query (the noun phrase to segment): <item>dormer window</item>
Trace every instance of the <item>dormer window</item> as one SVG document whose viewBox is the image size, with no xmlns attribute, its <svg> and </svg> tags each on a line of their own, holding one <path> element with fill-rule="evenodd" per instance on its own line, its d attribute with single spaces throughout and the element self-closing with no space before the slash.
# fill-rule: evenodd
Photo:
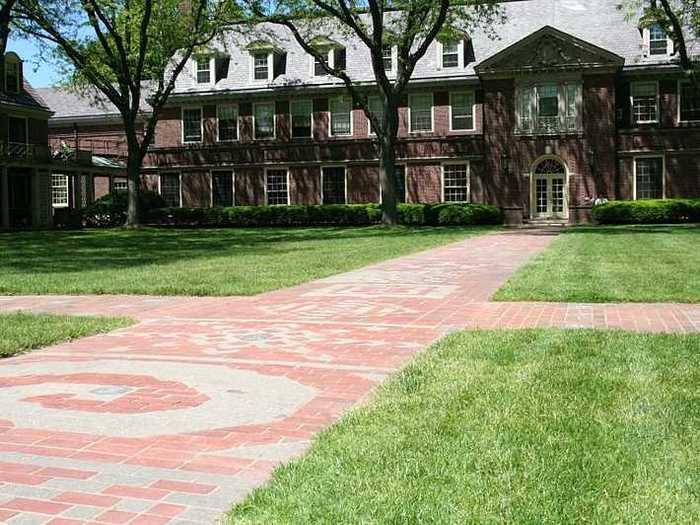
<svg viewBox="0 0 700 525">
<path fill-rule="evenodd" d="M 253 53 L 254 80 L 268 80 L 270 76 L 270 54 L 265 52 Z"/>
<path fill-rule="evenodd" d="M 441 56 L 442 62 L 442 68 L 455 68 L 459 67 L 460 43 L 455 41 L 451 42 L 446 42 L 442 44 L 442 52 Z"/>
<path fill-rule="evenodd" d="M 385 71 L 394 71 L 393 58 L 393 46 L 389 44 L 382 45 L 382 50 L 383 66 Z"/>
<path fill-rule="evenodd" d="M 197 57 L 196 60 L 196 79 L 198 84 L 211 84 L 211 61 L 210 57 Z"/>
<path fill-rule="evenodd" d="M 666 34 L 659 24 L 654 24 L 649 29 L 649 55 L 668 55 L 668 39 Z"/>
<path fill-rule="evenodd" d="M 319 55 L 325 59 L 326 64 L 329 68 L 344 71 L 346 68 L 346 49 L 340 44 L 326 37 L 318 37 L 312 40 L 311 45 Z M 311 73 L 313 77 L 327 76 L 328 74 L 320 58 L 313 55 L 311 63 Z"/>
<path fill-rule="evenodd" d="M 19 62 L 13 61 L 6 61 L 5 68 L 5 88 L 8 93 L 19 93 L 20 89 L 20 67 Z"/>
</svg>

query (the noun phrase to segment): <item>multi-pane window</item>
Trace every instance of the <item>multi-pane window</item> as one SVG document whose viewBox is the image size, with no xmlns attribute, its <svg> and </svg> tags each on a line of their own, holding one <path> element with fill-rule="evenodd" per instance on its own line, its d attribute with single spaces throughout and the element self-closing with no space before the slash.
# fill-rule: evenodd
<svg viewBox="0 0 700 525">
<path fill-rule="evenodd" d="M 346 49 L 341 47 L 342 48 L 334 48 L 332 53 L 333 59 L 333 67 L 338 70 L 344 71 L 346 68 Z"/>
<path fill-rule="evenodd" d="M 459 66 L 459 42 L 455 41 L 451 41 L 442 43 L 442 68 L 454 68 Z"/>
<path fill-rule="evenodd" d="M 19 68 L 19 63 L 11 61 L 6 61 L 5 68 L 5 85 L 7 92 L 16 93 L 20 91 L 19 81 L 20 77 Z"/>
<path fill-rule="evenodd" d="M 468 187 L 469 171 L 468 164 L 447 164 L 443 166 L 443 194 L 445 202 L 465 202 L 469 200 L 469 192 Z"/>
<path fill-rule="evenodd" d="M 197 83 L 202 84 L 207 84 L 211 83 L 211 68 L 210 64 L 211 62 L 209 57 L 199 57 L 196 59 L 197 73 Z"/>
<path fill-rule="evenodd" d="M 653 81 L 651 82 L 634 82 L 631 86 L 631 94 L 632 116 L 634 124 L 656 122 L 658 117 L 657 96 L 657 83 Z"/>
<path fill-rule="evenodd" d="M 69 183 L 68 176 L 63 174 L 52 174 L 52 184 L 51 188 L 52 192 L 52 205 L 57 208 L 62 207 L 69 207 Z"/>
<path fill-rule="evenodd" d="M 322 170 L 322 204 L 346 204 L 346 171 L 344 167 L 324 167 Z"/>
<path fill-rule="evenodd" d="M 450 93 L 450 111 L 451 117 L 450 122 L 451 130 L 469 130 L 473 129 L 473 111 L 474 97 L 472 92 Z"/>
<path fill-rule="evenodd" d="M 233 206 L 233 174 L 229 171 L 214 171 L 212 174 L 212 205 L 215 207 L 228 207 Z"/>
<path fill-rule="evenodd" d="M 700 121 L 700 86 L 694 86 L 691 82 L 680 83 L 680 120 L 684 122 L 693 121 Z"/>
<path fill-rule="evenodd" d="M 313 104 L 311 100 L 296 100 L 291 102 L 290 106 L 291 120 L 291 125 L 292 137 L 297 138 L 309 138 L 312 134 L 312 122 Z"/>
<path fill-rule="evenodd" d="M 332 98 L 329 103 L 330 115 L 330 126 L 332 135 L 350 135 L 352 131 L 351 122 L 351 105 L 350 100 L 344 97 Z"/>
<path fill-rule="evenodd" d="M 180 178 L 179 174 L 176 173 L 160 174 L 160 194 L 168 207 L 180 207 L 181 203 Z"/>
<path fill-rule="evenodd" d="M 410 132 L 428 131 L 432 131 L 433 94 L 417 94 L 409 96 L 410 128 Z"/>
<path fill-rule="evenodd" d="M 268 205 L 286 205 L 289 203 L 288 188 L 288 174 L 286 169 L 268 169 L 266 172 L 266 201 Z"/>
<path fill-rule="evenodd" d="M 553 83 L 532 84 L 519 86 L 516 92 L 517 114 L 517 132 L 522 133 L 548 134 L 557 133 L 564 133 L 581 130 L 582 122 L 580 113 L 581 87 L 580 82 L 561 82 Z"/>
<path fill-rule="evenodd" d="M 254 139 L 267 139 L 274 138 L 275 134 L 275 117 L 274 119 L 275 108 L 274 103 L 263 103 L 259 104 L 254 104 Z"/>
<path fill-rule="evenodd" d="M 382 45 L 383 66 L 385 71 L 393 71 L 393 46 L 389 44 Z"/>
<path fill-rule="evenodd" d="M 371 114 L 373 114 L 376 120 L 380 123 L 383 121 L 384 111 L 383 103 L 381 98 L 377 96 L 373 96 L 368 98 L 368 108 Z M 369 134 L 375 134 L 376 132 L 373 128 L 371 120 L 369 123 Z"/>
<path fill-rule="evenodd" d="M 659 199 L 663 198 L 663 157 L 647 157 L 645 158 L 635 158 L 635 199 Z"/>
<path fill-rule="evenodd" d="M 238 139 L 238 108 L 234 105 L 222 105 L 217 107 L 217 122 L 218 127 L 217 132 L 219 141 L 234 141 Z"/>
<path fill-rule="evenodd" d="M 314 76 L 324 76 L 328 74 L 325 69 L 323 65 L 322 61 L 315 57 L 314 58 Z M 324 57 L 326 60 L 328 66 L 330 66 L 330 63 L 328 61 L 328 55 Z"/>
<path fill-rule="evenodd" d="M 268 80 L 269 76 L 269 54 L 266 52 L 259 53 L 253 53 L 253 60 L 254 80 Z"/>
<path fill-rule="evenodd" d="M 112 191 L 128 191 L 128 182 L 126 178 L 115 178 L 113 181 Z"/>
<path fill-rule="evenodd" d="M 668 55 L 668 41 L 666 33 L 659 24 L 654 24 L 649 29 L 649 55 Z"/>
<path fill-rule="evenodd" d="M 182 112 L 183 130 L 183 142 L 187 143 L 192 142 L 202 142 L 202 112 L 201 108 L 184 108 Z"/>
</svg>

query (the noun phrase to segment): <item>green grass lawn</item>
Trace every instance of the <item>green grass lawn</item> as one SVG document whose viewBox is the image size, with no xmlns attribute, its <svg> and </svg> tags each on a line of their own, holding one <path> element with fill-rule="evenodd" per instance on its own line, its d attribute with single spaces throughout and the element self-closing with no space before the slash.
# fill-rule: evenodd
<svg viewBox="0 0 700 525">
<path fill-rule="evenodd" d="M 317 439 L 309 453 L 276 471 L 271 481 L 233 509 L 228 519 L 230 524 L 428 524 L 515 523 L 519 524 L 622 523 L 646 524 L 697 523 L 700 505 L 700 336 L 652 335 L 582 330 L 531 330 L 457 333 L 436 344 L 384 386 L 367 406 L 355 410 Z"/>
<path fill-rule="evenodd" d="M 23 352 L 41 347 L 95 334 L 106 332 L 129 325 L 132 321 L 121 318 L 110 318 L 54 315 L 19 313 L 0 314 L 0 357 L 8 357 Z"/>
<path fill-rule="evenodd" d="M 559 236 L 548 249 L 518 271 L 494 296 L 494 300 L 507 301 L 606 302 L 673 302 L 700 303 L 700 226 L 652 226 L 606 227 L 573 227 Z"/>
<path fill-rule="evenodd" d="M 0 234 L 0 294 L 84 294 L 249 295 L 284 287 L 354 269 L 372 263 L 463 239 L 470 235 L 493 230 L 487 227 L 442 228 L 438 227 L 357 227 L 353 228 L 240 229 L 184 230 L 160 229 L 57 232 L 33 232 Z"/>
</svg>

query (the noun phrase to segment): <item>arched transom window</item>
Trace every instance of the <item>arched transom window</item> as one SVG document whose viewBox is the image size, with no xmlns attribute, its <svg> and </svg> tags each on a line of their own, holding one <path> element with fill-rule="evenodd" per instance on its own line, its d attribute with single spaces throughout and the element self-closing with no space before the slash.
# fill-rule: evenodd
<svg viewBox="0 0 700 525">
<path fill-rule="evenodd" d="M 547 158 L 538 163 L 535 168 L 534 173 L 537 174 L 565 174 L 565 169 L 563 165 L 559 160 L 551 158 Z"/>
</svg>

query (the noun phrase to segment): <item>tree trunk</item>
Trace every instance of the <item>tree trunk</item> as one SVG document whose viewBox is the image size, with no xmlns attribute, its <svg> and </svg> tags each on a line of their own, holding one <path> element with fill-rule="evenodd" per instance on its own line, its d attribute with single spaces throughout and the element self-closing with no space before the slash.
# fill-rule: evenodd
<svg viewBox="0 0 700 525">
<path fill-rule="evenodd" d="M 396 191 L 396 148 L 398 129 L 398 103 L 390 99 L 385 99 L 384 132 L 380 138 L 379 142 L 380 150 L 380 179 L 382 210 L 382 224 L 393 225 L 398 224 L 398 217 Z"/>
<path fill-rule="evenodd" d="M 138 149 L 129 144 L 127 166 L 128 194 L 128 204 L 127 217 L 125 226 L 128 228 L 136 228 L 140 227 L 140 211 L 139 207 L 140 179 L 141 157 Z"/>
</svg>

